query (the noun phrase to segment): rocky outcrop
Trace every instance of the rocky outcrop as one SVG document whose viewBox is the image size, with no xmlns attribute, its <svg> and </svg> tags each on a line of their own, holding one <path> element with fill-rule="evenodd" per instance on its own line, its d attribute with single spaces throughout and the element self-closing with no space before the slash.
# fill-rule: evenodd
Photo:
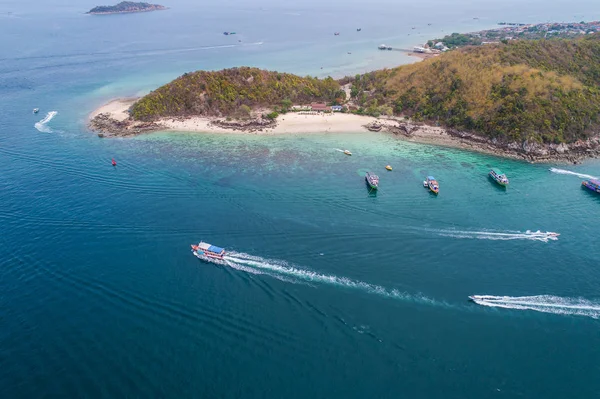
<svg viewBox="0 0 600 399">
<path fill-rule="evenodd" d="M 153 122 L 134 122 L 130 119 L 119 121 L 113 118 L 109 114 L 103 113 L 93 118 L 89 123 L 89 128 L 94 131 L 98 132 L 98 137 L 124 137 L 137 135 L 143 133 L 147 133 L 164 129 L 164 126 Z"/>
<path fill-rule="evenodd" d="M 600 157 L 600 136 L 595 136 L 585 140 L 579 140 L 573 143 L 569 144 L 562 143 L 558 144 L 545 144 L 526 140 L 521 143 L 515 142 L 505 142 L 495 139 L 488 139 L 475 134 L 453 129 L 446 129 L 446 132 L 453 137 L 470 143 L 476 146 L 487 146 L 494 150 L 499 155 L 518 157 L 534 162 L 557 161 L 576 163 L 584 159 Z"/>
<path fill-rule="evenodd" d="M 276 121 L 272 119 L 264 118 L 253 119 L 240 121 L 230 120 L 216 120 L 211 122 L 211 125 L 222 128 L 230 130 L 248 132 L 262 131 L 266 129 L 272 128 L 276 126 Z"/>
<path fill-rule="evenodd" d="M 87 14 L 97 15 L 110 14 L 126 13 L 143 12 L 163 10 L 167 9 L 167 7 L 160 5 L 156 4 L 152 4 L 141 2 L 122 1 L 122 2 L 114 6 L 98 6 L 94 8 L 87 12 Z"/>
</svg>

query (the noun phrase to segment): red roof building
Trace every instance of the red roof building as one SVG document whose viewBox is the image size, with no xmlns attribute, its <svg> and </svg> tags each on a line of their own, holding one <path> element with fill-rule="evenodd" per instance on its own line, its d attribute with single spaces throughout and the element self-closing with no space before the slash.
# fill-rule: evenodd
<svg viewBox="0 0 600 399">
<path fill-rule="evenodd" d="M 311 109 L 314 111 L 330 111 L 330 108 L 324 103 L 312 103 L 311 105 Z"/>
</svg>

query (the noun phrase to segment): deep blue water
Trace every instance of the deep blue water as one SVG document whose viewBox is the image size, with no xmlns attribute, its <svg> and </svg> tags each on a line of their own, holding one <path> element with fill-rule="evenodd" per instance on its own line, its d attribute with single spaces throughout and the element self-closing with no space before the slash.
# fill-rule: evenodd
<svg viewBox="0 0 600 399">
<path fill-rule="evenodd" d="M 86 116 L 98 105 L 113 97 L 141 94 L 189 70 L 251 65 L 303 74 L 340 76 L 410 61 L 400 53 L 376 52 L 379 43 L 408 47 L 445 32 L 492 27 L 497 20 L 531 21 L 597 19 L 600 9 L 596 2 L 498 2 L 419 3 L 325 4 L 310 1 L 298 6 L 251 2 L 170 2 L 171 11 L 101 17 L 82 15 L 95 1 L 70 2 L 54 0 L 36 5 L 0 0 L 0 211 L 0 398 L 60 397 L 262 397 L 597 398 L 600 392 L 599 197 L 580 188 L 583 175 L 600 176 L 600 161 L 588 161 L 579 166 L 535 165 L 450 149 L 408 143 L 384 134 L 261 136 L 160 133 L 129 139 L 101 140 L 85 129 Z M 232 251 L 227 264 L 201 263 L 189 253 L 189 245 L 203 239 Z M 512 180 L 508 190 L 498 188 L 485 176 L 491 166 L 501 167 Z M 438 198 L 427 193 L 420 184 L 426 174 L 434 174 L 442 186 Z M 381 175 L 381 189 L 370 193 L 362 177 L 368 169 Z M 497 296 L 482 306 L 465 301 L 472 294 Z M 558 241 L 526 231 L 560 232 Z M 48 123 L 35 125 L 50 111 L 58 112 Z M 223 30 L 236 30 L 239 37 L 223 37 Z M 353 157 L 341 155 L 339 148 L 351 148 Z"/>
</svg>

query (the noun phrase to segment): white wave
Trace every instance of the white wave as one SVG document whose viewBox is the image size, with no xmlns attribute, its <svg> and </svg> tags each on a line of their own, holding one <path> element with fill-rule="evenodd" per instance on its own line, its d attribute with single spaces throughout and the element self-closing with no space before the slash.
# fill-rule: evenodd
<svg viewBox="0 0 600 399">
<path fill-rule="evenodd" d="M 585 174 L 584 174 L 567 170 L 555 168 L 550 168 L 549 170 L 553 173 L 567 175 L 571 175 L 586 179 L 597 179 L 599 178 L 591 175 Z"/>
<path fill-rule="evenodd" d="M 504 308 L 522 310 L 532 310 L 540 312 L 564 315 L 574 315 L 591 317 L 596 319 L 600 317 L 600 303 L 580 298 L 574 298 L 545 295 L 516 297 L 504 296 L 480 295 L 474 295 L 470 297 L 475 303 L 483 306 Z"/>
<path fill-rule="evenodd" d="M 534 232 L 529 230 L 524 232 L 516 231 L 495 231 L 491 230 L 489 231 L 485 230 L 481 231 L 470 231 L 447 229 L 433 229 L 435 230 L 430 230 L 442 236 L 457 238 L 470 239 L 502 240 L 529 240 L 545 242 L 558 240 L 559 234 L 554 232 L 543 232 L 539 230 Z"/>
<path fill-rule="evenodd" d="M 327 284 L 346 288 L 362 290 L 369 293 L 391 298 L 424 302 L 433 303 L 433 300 L 424 297 L 416 296 L 412 296 L 394 289 L 390 290 L 380 286 L 337 276 L 321 274 L 289 265 L 285 261 L 269 260 L 242 253 L 238 253 L 232 252 L 224 258 L 228 265 L 237 267 L 244 266 L 267 273 L 274 278 L 287 277 L 286 281 L 301 281 L 311 283 Z"/>
<path fill-rule="evenodd" d="M 36 123 L 35 124 L 34 126 L 38 131 L 47 133 L 51 133 L 52 129 L 46 125 L 57 115 L 57 111 L 51 111 L 40 121 Z"/>
</svg>

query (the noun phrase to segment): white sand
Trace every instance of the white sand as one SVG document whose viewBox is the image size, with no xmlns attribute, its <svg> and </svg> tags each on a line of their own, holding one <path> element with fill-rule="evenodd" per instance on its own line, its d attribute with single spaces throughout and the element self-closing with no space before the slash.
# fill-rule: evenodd
<svg viewBox="0 0 600 399">
<path fill-rule="evenodd" d="M 89 116 L 90 119 L 92 119 L 98 115 L 103 113 L 107 113 L 114 119 L 120 121 L 126 120 L 130 115 L 126 112 L 129 108 L 137 99 L 115 99 L 93 111 Z"/>
<path fill-rule="evenodd" d="M 364 125 L 378 120 L 372 117 L 338 113 L 321 114 L 288 113 L 279 116 L 275 127 L 256 132 L 253 134 L 315 133 L 342 133 L 367 131 Z M 156 121 L 170 131 L 185 131 L 215 133 L 245 133 L 238 131 L 219 127 L 211 125 L 212 118 L 193 117 L 184 120 L 172 119 L 163 119 Z M 98 108 L 90 115 L 90 119 L 102 113 L 108 114 L 116 120 L 122 121 L 128 118 L 127 110 L 137 99 L 116 99 Z"/>
</svg>

